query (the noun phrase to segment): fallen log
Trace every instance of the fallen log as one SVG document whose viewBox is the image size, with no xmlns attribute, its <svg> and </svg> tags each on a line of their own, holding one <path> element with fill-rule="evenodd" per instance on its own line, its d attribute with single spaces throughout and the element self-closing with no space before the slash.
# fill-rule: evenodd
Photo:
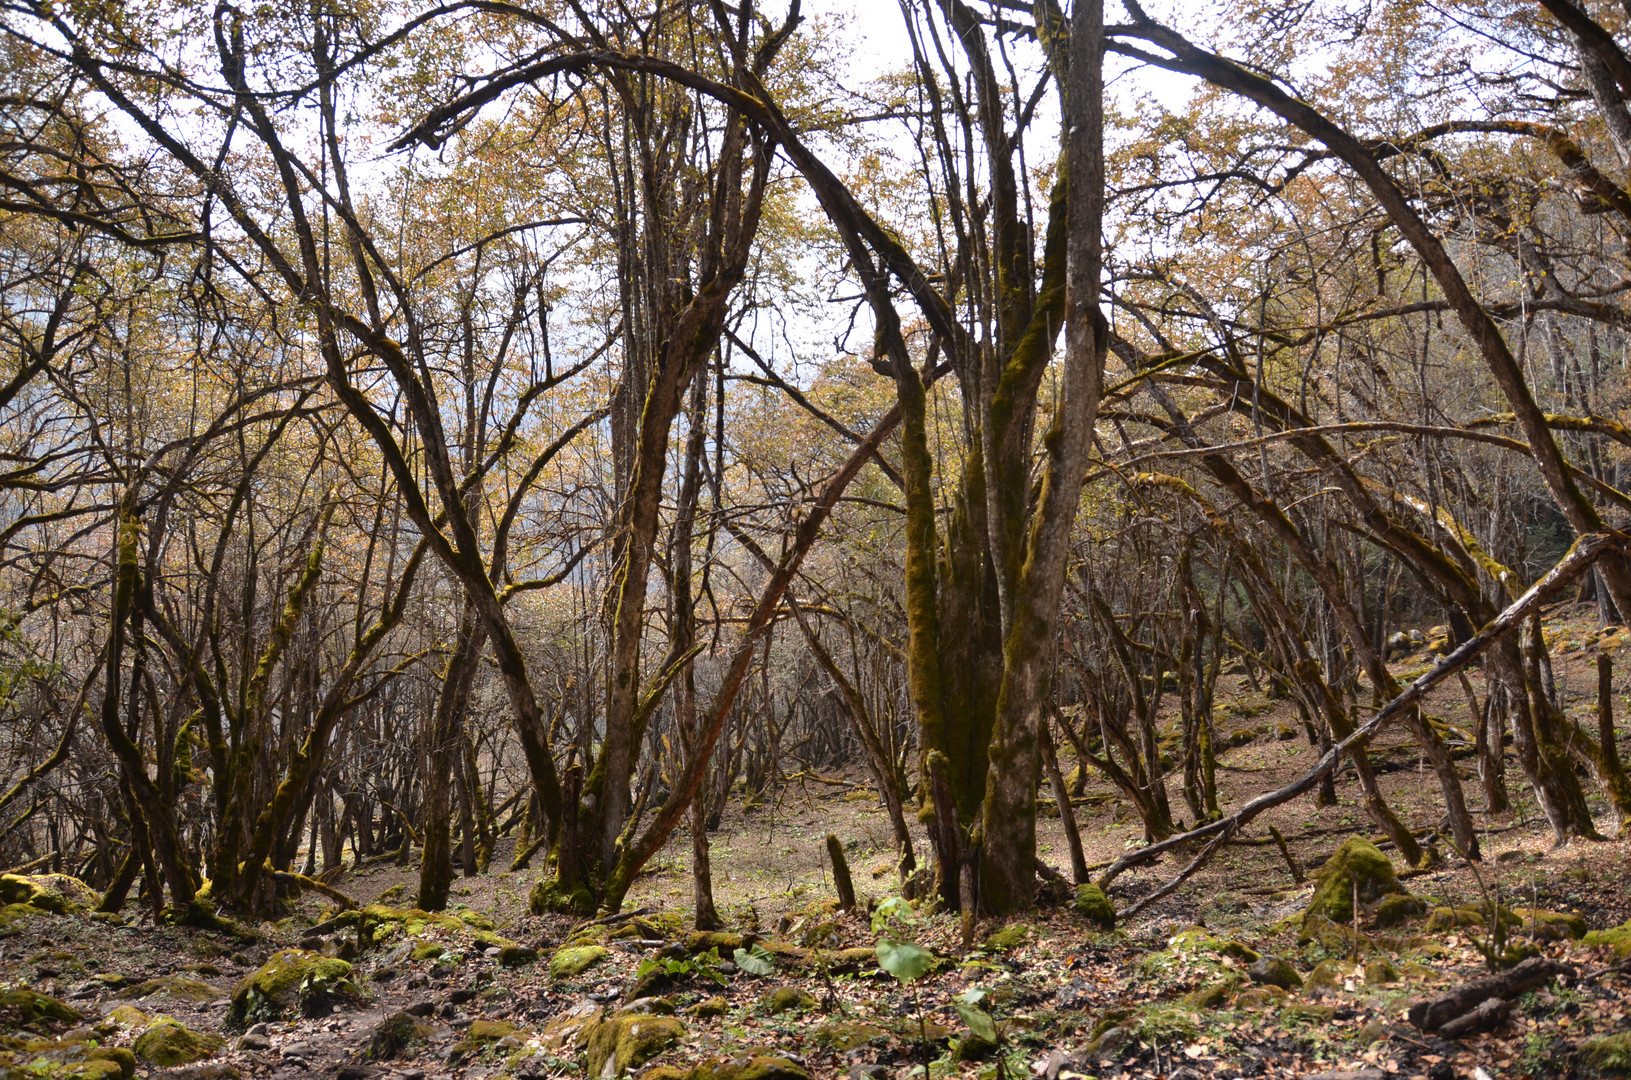
<svg viewBox="0 0 1631 1080">
<path fill-rule="evenodd" d="M 1505 972 L 1473 981 L 1433 998 L 1418 1002 L 1410 1007 L 1407 1016 L 1410 1023 L 1420 1030 L 1448 1033 L 1449 1025 L 1479 1011 L 1491 998 L 1501 1002 L 1562 976 L 1574 978 L 1577 971 L 1570 965 L 1547 958 L 1532 957 Z M 1466 1026 L 1462 1031 L 1474 1030 L 1474 1026 Z"/>
</svg>

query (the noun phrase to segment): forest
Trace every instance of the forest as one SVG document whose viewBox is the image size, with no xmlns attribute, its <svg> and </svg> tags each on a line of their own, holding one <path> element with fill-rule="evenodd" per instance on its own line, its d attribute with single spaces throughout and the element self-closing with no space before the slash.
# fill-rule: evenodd
<svg viewBox="0 0 1631 1080">
<path fill-rule="evenodd" d="M 1203 1077 L 1452 1080 L 1631 1076 L 1631 681 L 1619 649 L 1631 632 L 1631 1 L 1565 0 L 905 0 L 882 6 L 798 0 L 5 0 L 0 32 L 0 1080 L 415 1080 Z"/>
</svg>

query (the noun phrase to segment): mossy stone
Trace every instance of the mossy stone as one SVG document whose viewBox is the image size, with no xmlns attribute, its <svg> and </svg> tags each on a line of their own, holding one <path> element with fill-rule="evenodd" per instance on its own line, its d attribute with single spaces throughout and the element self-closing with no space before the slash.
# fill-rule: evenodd
<svg viewBox="0 0 1631 1080">
<path fill-rule="evenodd" d="M 1373 924 L 1379 928 L 1394 927 L 1421 917 L 1427 913 L 1427 906 L 1420 898 L 1405 894 L 1388 894 L 1377 903 L 1373 916 Z"/>
<path fill-rule="evenodd" d="M 1620 1033 L 1594 1038 L 1583 1042 L 1579 1048 L 1579 1059 L 1582 1067 L 1590 1073 L 1601 1076 L 1631 1075 L 1631 1033 Z"/>
<path fill-rule="evenodd" d="M 130 1080 L 134 1075 L 137 1063 L 136 1056 L 130 1048 L 120 1047 L 91 1047 L 83 1051 L 87 1060 L 109 1062 L 118 1066 L 122 1080 Z"/>
<path fill-rule="evenodd" d="M 1339 924 L 1352 923 L 1354 916 L 1353 905 L 1356 891 L 1361 907 L 1373 905 L 1387 896 L 1407 892 L 1399 883 L 1393 866 L 1388 857 L 1373 844 L 1361 837 L 1355 836 L 1347 839 L 1316 873 L 1317 886 L 1303 917 L 1321 916 Z"/>
<path fill-rule="evenodd" d="M 1234 1004 L 1238 1010 L 1254 1010 L 1282 1002 L 1286 996 L 1285 991 L 1276 986 L 1264 985 L 1242 991 L 1236 997 Z"/>
<path fill-rule="evenodd" d="M 760 1003 L 767 1013 L 777 1014 L 795 1010 L 804 1010 L 815 1008 L 818 1002 L 812 995 L 800 988 L 791 986 L 782 986 L 761 997 Z"/>
<path fill-rule="evenodd" d="M 715 995 L 707 998 L 697 1003 L 686 1010 L 688 1014 L 697 1017 L 712 1017 L 726 1015 L 729 1011 L 729 1005 L 723 997 Z"/>
<path fill-rule="evenodd" d="M 848 1052 L 889 1036 L 887 1030 L 876 1025 L 857 1021 L 843 1021 L 835 1020 L 823 1024 L 814 1031 L 814 1038 L 818 1043 L 840 1053 Z"/>
<path fill-rule="evenodd" d="M 1379 986 L 1398 981 L 1400 977 L 1399 972 L 1387 958 L 1381 957 L 1367 962 L 1364 969 L 1364 982 L 1366 986 Z"/>
<path fill-rule="evenodd" d="M 556 950 L 550 961 L 549 970 L 552 978 L 559 979 L 575 977 L 609 957 L 609 950 L 599 945 L 587 945 L 585 946 L 563 947 Z"/>
<path fill-rule="evenodd" d="M 212 1056 L 221 1049 L 224 1040 L 212 1034 L 194 1032 L 175 1020 L 161 1016 L 134 1040 L 133 1047 L 136 1057 L 147 1064 L 159 1067 L 171 1067 L 190 1064 Z"/>
<path fill-rule="evenodd" d="M 0 1008 L 15 1014 L 23 1024 L 45 1020 L 67 1023 L 77 1022 L 83 1018 L 79 1011 L 54 998 L 25 989 L 17 988 L 0 995 Z"/>
<path fill-rule="evenodd" d="M 1190 1007 L 1199 1010 L 1209 1011 L 1223 1008 L 1235 984 L 1225 980 L 1213 983 L 1184 995 L 1183 1002 Z"/>
<path fill-rule="evenodd" d="M 239 982 L 232 992 L 228 1020 L 230 1024 L 241 1026 L 260 1020 L 277 1019 L 297 1006 L 304 1016 L 324 1015 L 331 1008 L 334 997 L 345 992 L 355 992 L 349 981 L 353 966 L 345 961 L 305 949 L 285 949 L 273 954 L 262 967 Z"/>
<path fill-rule="evenodd" d="M 105 1020 L 114 1024 L 119 1028 L 126 1029 L 133 1029 L 145 1027 L 150 1021 L 149 1015 L 133 1005 L 125 1004 L 114 1007 L 106 1016 Z"/>
<path fill-rule="evenodd" d="M 1609 949 L 1617 958 L 1624 959 L 1631 958 L 1631 919 L 1617 927 L 1587 932 L 1580 941 L 1586 947 Z"/>
<path fill-rule="evenodd" d="M 479 1053 L 491 1047 L 502 1044 L 517 1032 L 514 1025 L 502 1021 L 484 1020 L 478 1019 L 471 1024 L 464 1036 L 453 1048 L 456 1058 Z M 516 1040 L 512 1039 L 509 1045 L 513 1045 Z"/>
<path fill-rule="evenodd" d="M 685 1033 L 684 1025 L 674 1017 L 642 1015 L 613 1016 L 601 1021 L 587 1031 L 587 1076 L 601 1080 L 612 1080 L 645 1063 L 679 1042 Z"/>
<path fill-rule="evenodd" d="M 456 917 L 465 924 L 475 930 L 490 932 L 496 930 L 496 925 L 491 918 L 480 912 L 473 910 L 465 909 L 457 912 Z"/>
<path fill-rule="evenodd" d="M 1113 904 L 1097 884 L 1085 883 L 1077 887 L 1073 904 L 1074 910 L 1100 929 L 1107 932 L 1114 929 L 1116 920 L 1115 910 Z"/>
<path fill-rule="evenodd" d="M 78 878 L 62 874 L 23 875 L 13 874 L 0 874 L 0 903 L 25 905 L 56 915 L 63 915 L 95 908 L 101 896 Z"/>
<path fill-rule="evenodd" d="M 1343 992 L 1346 973 L 1342 966 L 1331 960 L 1325 960 L 1315 966 L 1304 980 L 1301 989 L 1302 994 L 1306 997 L 1314 998 L 1337 995 Z"/>
<path fill-rule="evenodd" d="M 689 1080 L 808 1080 L 808 1073 L 802 1066 L 784 1057 L 768 1055 L 753 1055 L 726 1059 L 713 1059 L 697 1066 L 687 1074 Z M 642 1080 L 652 1075 L 648 1073 Z"/>
<path fill-rule="evenodd" d="M 1030 933 L 1030 928 L 1023 924 L 1012 924 L 992 933 L 985 941 L 985 948 L 989 951 L 1006 951 L 1022 945 L 1027 939 Z"/>
<path fill-rule="evenodd" d="M 538 958 L 538 951 L 528 946 L 516 944 L 501 947 L 497 958 L 499 965 L 510 968 L 519 967 L 535 962 Z"/>
<path fill-rule="evenodd" d="M 1581 940 L 1589 930 L 1585 919 L 1577 914 L 1530 908 L 1516 908 L 1512 912 L 1522 920 L 1524 927 L 1532 930 L 1536 938 L 1547 941 Z"/>
<path fill-rule="evenodd" d="M 421 941 L 414 944 L 410 952 L 411 960 L 420 961 L 439 958 L 446 952 L 445 946 L 438 942 L 430 941 Z"/>
<path fill-rule="evenodd" d="M 220 991 L 200 981 L 177 976 L 164 976 L 128 986 L 117 993 L 115 997 L 122 1000 L 134 1000 L 157 996 L 165 996 L 177 1000 L 200 1004 L 215 1001 L 221 997 Z"/>
<path fill-rule="evenodd" d="M 1303 984 L 1303 979 L 1290 963 L 1278 957 L 1264 956 L 1249 966 L 1247 972 L 1252 981 L 1257 984 L 1274 986 L 1287 991 L 1300 988 Z"/>
<path fill-rule="evenodd" d="M 982 1061 L 991 1056 L 997 1049 L 997 1043 L 975 1034 L 971 1033 L 958 1040 L 953 1049 L 953 1060 L 960 1062 L 973 1062 Z"/>
</svg>

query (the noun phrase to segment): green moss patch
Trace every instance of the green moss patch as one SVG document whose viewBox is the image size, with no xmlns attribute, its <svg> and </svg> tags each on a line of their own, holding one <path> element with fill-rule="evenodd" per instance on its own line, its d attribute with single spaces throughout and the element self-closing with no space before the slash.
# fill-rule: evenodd
<svg viewBox="0 0 1631 1080">
<path fill-rule="evenodd" d="M 1369 909 L 1388 896 L 1406 894 L 1388 857 L 1373 844 L 1361 837 L 1354 836 L 1346 840 L 1316 873 L 1317 886 L 1303 917 L 1322 916 L 1338 924 L 1351 923 L 1354 918 L 1354 901 L 1356 896 L 1362 909 Z"/>
<path fill-rule="evenodd" d="M 134 1040 L 133 1049 L 136 1057 L 146 1064 L 161 1067 L 172 1067 L 190 1064 L 212 1056 L 221 1049 L 224 1040 L 212 1034 L 194 1032 L 179 1022 L 167 1017 L 160 1016 Z"/>
<path fill-rule="evenodd" d="M 586 945 L 582 946 L 564 946 L 556 951 L 550 960 L 549 969 L 551 977 L 557 979 L 573 978 L 606 959 L 610 954 L 609 950 L 600 945 Z"/>
<path fill-rule="evenodd" d="M 286 949 L 273 954 L 261 968 L 239 982 L 232 992 L 228 1023 L 235 1026 L 246 1026 L 255 1022 L 280 1018 L 297 1009 L 304 1016 L 326 1015 L 340 996 L 357 996 L 357 989 L 350 981 L 352 966 L 347 962 L 308 950 Z"/>
</svg>

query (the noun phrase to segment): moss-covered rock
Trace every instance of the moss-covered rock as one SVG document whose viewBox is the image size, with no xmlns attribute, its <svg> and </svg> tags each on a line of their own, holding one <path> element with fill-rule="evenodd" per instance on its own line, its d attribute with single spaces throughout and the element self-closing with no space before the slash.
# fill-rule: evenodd
<svg viewBox="0 0 1631 1080">
<path fill-rule="evenodd" d="M 1225 1005 L 1234 987 L 1234 983 L 1228 980 L 1220 980 L 1184 995 L 1182 1001 L 1191 1008 L 1204 1011 L 1220 1009 Z"/>
<path fill-rule="evenodd" d="M 150 1065 L 161 1067 L 171 1067 L 190 1064 L 212 1056 L 221 1049 L 224 1040 L 212 1034 L 193 1032 L 184 1025 L 168 1017 L 160 1016 L 134 1040 L 133 1049 L 137 1058 Z"/>
<path fill-rule="evenodd" d="M 1400 977 L 1399 972 L 1387 958 L 1381 957 L 1367 962 L 1364 969 L 1364 982 L 1366 986 L 1372 987 L 1379 986 L 1398 981 Z"/>
<path fill-rule="evenodd" d="M 1602 930 L 1588 931 L 1581 940 L 1582 945 L 1594 948 L 1603 948 L 1612 952 L 1617 958 L 1624 959 L 1631 958 L 1631 919 L 1620 926 Z"/>
<path fill-rule="evenodd" d="M 457 915 L 440 912 L 430 912 L 415 908 L 395 908 L 373 903 L 357 914 L 358 947 L 365 950 L 385 945 L 399 937 L 417 938 L 433 927 L 457 939 L 470 939 L 486 947 L 502 948 L 516 943 L 493 932 L 491 922 L 473 912 L 465 912 Z"/>
<path fill-rule="evenodd" d="M 1578 914 L 1531 908 L 1515 908 L 1512 913 L 1522 922 L 1522 927 L 1539 940 L 1548 941 L 1581 940 L 1589 930 L 1586 920 Z"/>
<path fill-rule="evenodd" d="M 1427 913 L 1427 906 L 1420 898 L 1404 893 L 1396 893 L 1385 896 L 1376 904 L 1372 917 L 1373 925 L 1379 928 L 1391 928 L 1421 917 Z"/>
<path fill-rule="evenodd" d="M 988 936 L 984 944 L 985 949 L 989 951 L 1006 951 L 1019 947 L 1028 939 L 1031 928 L 1023 924 L 1013 924 L 1002 928 Z"/>
<path fill-rule="evenodd" d="M 1104 931 L 1114 930 L 1116 917 L 1113 904 L 1097 884 L 1087 883 L 1077 887 L 1072 907 L 1077 913 L 1083 916 L 1093 925 Z"/>
<path fill-rule="evenodd" d="M 686 1010 L 687 1014 L 696 1017 L 708 1017 L 723 1016 L 729 1012 L 729 1005 L 723 997 L 715 995 L 698 1002 Z"/>
<path fill-rule="evenodd" d="M 164 976 L 128 986 L 118 992 L 115 997 L 121 1000 L 136 1000 L 158 996 L 199 1004 L 215 1001 L 222 996 L 221 992 L 203 982 L 178 976 Z"/>
<path fill-rule="evenodd" d="M 34 918 L 52 918 L 51 912 L 26 904 L 8 904 L 0 907 L 0 930 L 8 931 L 14 929 L 20 924 Z"/>
<path fill-rule="evenodd" d="M 1341 965 L 1331 960 L 1325 960 L 1315 966 L 1304 980 L 1301 990 L 1303 996 L 1313 998 L 1336 996 L 1343 992 L 1345 979 L 1351 974 L 1351 965 Z"/>
<path fill-rule="evenodd" d="M 1363 933 L 1358 933 L 1349 925 L 1335 923 L 1325 917 L 1315 915 L 1303 919 L 1296 938 L 1298 945 L 1316 945 L 1328 952 L 1337 955 L 1350 955 L 1356 948 L 1362 951 L 1372 947 L 1371 939 Z"/>
<path fill-rule="evenodd" d="M 86 1048 L 83 1052 L 86 1058 L 91 1061 L 113 1062 L 119 1069 L 118 1075 L 124 1080 L 130 1080 L 134 1075 L 137 1063 L 136 1056 L 131 1049 L 123 1047 L 107 1047 L 98 1046 Z"/>
<path fill-rule="evenodd" d="M 1316 873 L 1317 886 L 1303 917 L 1322 916 L 1338 924 L 1351 923 L 1354 917 L 1353 903 L 1356 893 L 1362 909 L 1371 907 L 1387 896 L 1407 893 L 1398 880 L 1391 860 L 1373 844 L 1361 837 L 1355 836 L 1346 840 Z"/>
<path fill-rule="evenodd" d="M 768 1055 L 744 1055 L 739 1057 L 710 1059 L 681 1074 L 685 1080 L 808 1080 L 808 1074 L 804 1068 L 787 1058 Z M 641 1080 L 646 1080 L 652 1075 L 648 1072 Z"/>
<path fill-rule="evenodd" d="M 612 1080 L 647 1062 L 680 1041 L 685 1033 L 684 1025 L 674 1017 L 643 1015 L 616 1015 L 596 1023 L 587 1030 L 587 1075 L 598 1080 Z"/>
<path fill-rule="evenodd" d="M 538 951 L 528 946 L 516 944 L 501 947 L 497 957 L 498 963 L 502 966 L 511 968 L 523 966 L 535 962 L 538 958 Z"/>
<path fill-rule="evenodd" d="M 1234 1003 L 1235 1009 L 1252 1011 L 1281 1003 L 1286 997 L 1286 992 L 1277 986 L 1265 985 L 1241 991 L 1236 997 Z"/>
<path fill-rule="evenodd" d="M 952 1049 L 953 1060 L 960 1062 L 972 1062 L 983 1061 L 997 1051 L 997 1043 L 970 1032 L 956 1042 Z"/>
<path fill-rule="evenodd" d="M 820 1025 L 814 1032 L 814 1038 L 821 1045 L 840 1053 L 844 1053 L 881 1040 L 886 1040 L 889 1034 L 887 1030 L 874 1024 L 857 1021 L 833 1020 Z"/>
<path fill-rule="evenodd" d="M 515 1035 L 517 1029 L 511 1024 L 501 1021 L 478 1019 L 471 1024 L 464 1036 L 453 1048 L 454 1054 L 460 1058 L 479 1053 L 487 1049 L 498 1045 Z"/>
<path fill-rule="evenodd" d="M 797 1010 L 808 1010 L 816 1007 L 818 1003 L 813 996 L 799 987 L 791 986 L 782 986 L 768 993 L 760 999 L 760 1004 L 767 1013 L 776 1014 Z"/>
<path fill-rule="evenodd" d="M 1303 979 L 1289 962 L 1275 956 L 1265 956 L 1248 966 L 1247 973 L 1254 983 L 1261 985 L 1269 985 L 1288 991 L 1300 988 L 1303 984 Z"/>
<path fill-rule="evenodd" d="M 82 1019 L 82 1014 L 77 1010 L 54 998 L 21 988 L 15 988 L 0 995 L 0 1009 L 15 1016 L 20 1024 L 28 1024 L 43 1021 L 52 1021 L 62 1023 L 73 1023 Z"/>
<path fill-rule="evenodd" d="M 0 1076 L 25 1080 L 132 1080 L 136 1065 L 135 1055 L 127 1048 L 105 1048 L 83 1040 L 66 1037 L 60 1041 L 13 1039 L 6 1039 L 0 1052 Z"/>
<path fill-rule="evenodd" d="M 1260 954 L 1249 946 L 1235 939 L 1221 939 L 1204 927 L 1189 927 L 1174 935 L 1169 941 L 1169 949 L 1186 954 L 1206 953 L 1222 958 L 1228 958 L 1244 964 L 1249 964 L 1259 959 Z"/>
<path fill-rule="evenodd" d="M 582 946 L 564 946 L 556 950 L 550 961 L 549 970 L 552 978 L 563 979 L 575 977 L 604 960 L 610 955 L 609 949 L 598 945 L 586 945 Z"/>
<path fill-rule="evenodd" d="M 111 1023 L 118 1029 L 133 1030 L 145 1027 L 151 1020 L 148 1014 L 142 1010 L 132 1005 L 126 1004 L 117 1006 L 108 1012 L 104 1019 L 106 1023 Z"/>
<path fill-rule="evenodd" d="M 432 941 L 418 941 L 413 944 L 410 953 L 411 959 L 415 961 L 433 960 L 440 957 L 447 951 L 443 943 Z"/>
<path fill-rule="evenodd" d="M 304 1016 L 320 1016 L 332 1011 L 335 1001 L 344 996 L 355 996 L 358 992 L 350 980 L 352 965 L 345 961 L 308 950 L 286 949 L 273 954 L 262 967 L 239 982 L 232 991 L 228 1023 L 235 1026 L 244 1026 L 262 1020 L 277 1019 L 297 1009 Z"/>
<path fill-rule="evenodd" d="M 62 874 L 22 875 L 11 874 L 0 874 L 0 903 L 25 905 L 56 915 L 62 915 L 87 910 L 96 906 L 100 899 L 99 894 L 77 878 Z"/>
<path fill-rule="evenodd" d="M 1578 1055 L 1582 1069 L 1589 1074 L 1603 1077 L 1631 1075 L 1631 1033 L 1620 1033 L 1587 1040 L 1580 1045 Z"/>
</svg>

